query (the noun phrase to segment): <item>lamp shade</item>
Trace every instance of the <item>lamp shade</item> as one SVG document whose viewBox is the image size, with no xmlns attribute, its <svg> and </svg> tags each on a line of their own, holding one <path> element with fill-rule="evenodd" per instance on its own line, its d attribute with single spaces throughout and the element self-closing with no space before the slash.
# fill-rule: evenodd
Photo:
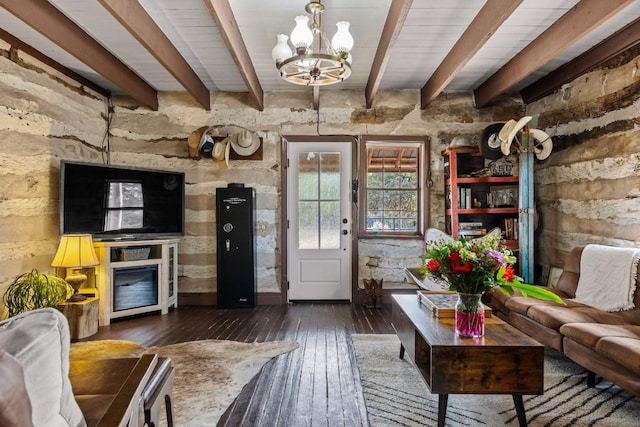
<svg viewBox="0 0 640 427">
<path fill-rule="evenodd" d="M 340 21 L 336 23 L 337 31 L 333 37 L 331 43 L 335 51 L 341 53 L 348 53 L 352 49 L 354 44 L 354 40 L 352 36 L 349 31 L 350 22 L 346 21 Z"/>
<path fill-rule="evenodd" d="M 304 15 L 300 15 L 295 17 L 296 25 L 291 34 L 290 38 L 292 43 L 296 48 L 296 49 L 301 48 L 307 49 L 312 45 L 313 41 L 313 34 L 311 30 L 308 25 L 309 18 Z"/>
<path fill-rule="evenodd" d="M 51 264 L 52 267 L 69 268 L 79 268 L 95 266 L 99 264 L 94 248 L 91 234 L 66 234 L 61 237 L 57 251 Z"/>
<path fill-rule="evenodd" d="M 288 36 L 280 33 L 277 37 L 277 44 L 273 47 L 272 52 L 272 59 L 277 63 L 281 62 L 287 58 L 292 57 L 292 52 L 287 42 L 288 40 Z"/>
</svg>

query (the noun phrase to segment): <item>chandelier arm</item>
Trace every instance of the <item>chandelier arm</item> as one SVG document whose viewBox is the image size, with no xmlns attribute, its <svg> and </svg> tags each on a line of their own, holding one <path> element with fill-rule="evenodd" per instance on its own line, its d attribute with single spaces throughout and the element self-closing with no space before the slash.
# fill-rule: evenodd
<svg viewBox="0 0 640 427">
<path fill-rule="evenodd" d="M 321 38 L 324 44 L 328 54 L 334 56 L 338 56 L 340 55 L 336 52 L 325 33 L 323 29 L 318 30 L 320 31 Z"/>
<path fill-rule="evenodd" d="M 285 71 L 284 75 L 288 78 L 295 77 L 302 75 L 305 75 L 309 73 L 306 71 L 300 71 L 298 72 L 286 73 Z"/>
<path fill-rule="evenodd" d="M 326 73 L 325 75 L 330 78 L 336 80 L 342 80 L 342 77 L 335 75 L 331 73 Z"/>
<path fill-rule="evenodd" d="M 343 70 L 345 66 L 341 65 L 335 65 L 337 66 L 331 66 L 323 67 L 319 68 L 324 72 L 327 72 Z"/>
</svg>

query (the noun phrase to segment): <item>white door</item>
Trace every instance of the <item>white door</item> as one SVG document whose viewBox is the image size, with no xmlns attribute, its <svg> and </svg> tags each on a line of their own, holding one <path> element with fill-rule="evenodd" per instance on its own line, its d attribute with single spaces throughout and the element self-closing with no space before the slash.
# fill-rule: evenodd
<svg viewBox="0 0 640 427">
<path fill-rule="evenodd" d="M 347 142 L 324 142 L 318 143 L 288 142 L 289 167 L 287 172 L 288 200 L 287 204 L 288 222 L 288 262 L 289 300 L 351 300 L 351 245 L 352 239 L 351 196 L 351 144 Z"/>
</svg>

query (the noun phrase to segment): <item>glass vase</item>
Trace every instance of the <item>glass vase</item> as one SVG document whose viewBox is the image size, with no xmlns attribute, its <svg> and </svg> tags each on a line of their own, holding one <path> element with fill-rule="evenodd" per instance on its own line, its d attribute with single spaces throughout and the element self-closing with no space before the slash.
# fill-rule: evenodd
<svg viewBox="0 0 640 427">
<path fill-rule="evenodd" d="M 457 335 L 465 337 L 473 337 L 475 338 L 484 336 L 485 314 L 485 308 L 481 300 L 483 294 L 474 294 L 458 293 L 458 299 L 455 306 L 455 330 Z"/>
</svg>

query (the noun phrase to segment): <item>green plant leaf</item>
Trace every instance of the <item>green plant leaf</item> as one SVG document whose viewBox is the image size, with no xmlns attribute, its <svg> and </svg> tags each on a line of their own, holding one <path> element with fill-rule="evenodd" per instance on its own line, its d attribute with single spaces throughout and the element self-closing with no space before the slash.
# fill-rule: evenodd
<svg viewBox="0 0 640 427">
<path fill-rule="evenodd" d="M 539 286 L 522 283 L 517 281 L 513 281 L 506 285 L 500 285 L 501 290 L 505 291 L 505 288 L 511 288 L 511 293 L 507 292 L 506 293 L 513 296 L 513 288 L 520 290 L 522 294 L 526 297 L 530 296 L 542 300 L 547 300 L 554 301 L 561 304 L 565 304 L 559 296 L 552 292 Z"/>
<path fill-rule="evenodd" d="M 9 317 L 11 317 L 24 312 L 46 307 L 55 307 L 70 296 L 73 290 L 69 284 L 63 279 L 53 274 L 41 273 L 35 268 L 31 271 L 17 276 L 7 289 L 3 297 L 3 301 L 8 311 Z"/>
</svg>

